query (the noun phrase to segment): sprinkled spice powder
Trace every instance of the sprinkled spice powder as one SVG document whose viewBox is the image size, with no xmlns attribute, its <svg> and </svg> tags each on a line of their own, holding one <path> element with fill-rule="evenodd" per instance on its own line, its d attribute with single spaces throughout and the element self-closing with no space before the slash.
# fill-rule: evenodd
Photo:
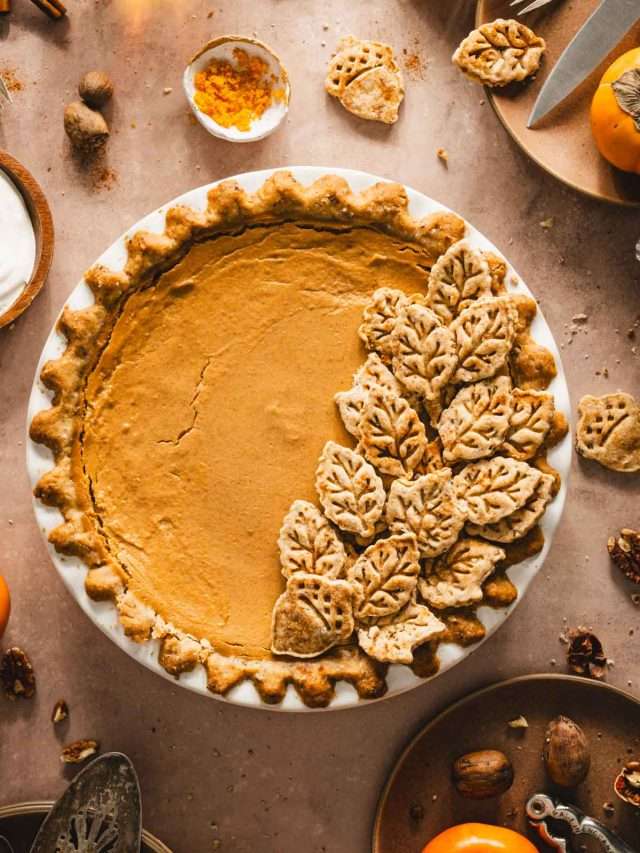
<svg viewBox="0 0 640 853">
<path fill-rule="evenodd" d="M 259 57 L 250 55 L 241 48 L 234 48 L 233 55 L 237 65 L 232 65 L 229 61 L 215 59 L 202 71 L 196 74 L 194 82 L 196 90 L 194 101 L 199 110 L 211 117 L 214 121 L 223 127 L 234 127 L 245 132 L 250 130 L 252 122 L 261 117 L 273 102 L 283 100 L 285 96 L 283 88 L 273 88 L 278 81 L 277 76 L 268 74 L 269 65 Z"/>
</svg>

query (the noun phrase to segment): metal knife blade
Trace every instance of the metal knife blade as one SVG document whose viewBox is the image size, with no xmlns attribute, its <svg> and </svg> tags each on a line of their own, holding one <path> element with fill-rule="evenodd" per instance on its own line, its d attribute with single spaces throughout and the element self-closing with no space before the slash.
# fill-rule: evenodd
<svg viewBox="0 0 640 853">
<path fill-rule="evenodd" d="M 140 791 L 135 769 L 127 757 L 118 753 L 108 753 L 94 760 L 77 775 L 46 817 L 31 847 L 30 853 L 51 853 L 56 850 L 69 853 L 107 850 L 111 853 L 139 853 L 141 842 L 141 814 Z"/>
<path fill-rule="evenodd" d="M 526 126 L 531 127 L 535 124 L 566 98 L 599 64 L 620 41 L 636 21 L 640 20 L 640 3 L 636 0 L 603 0 L 571 41 L 562 54 L 541 89 Z"/>
</svg>

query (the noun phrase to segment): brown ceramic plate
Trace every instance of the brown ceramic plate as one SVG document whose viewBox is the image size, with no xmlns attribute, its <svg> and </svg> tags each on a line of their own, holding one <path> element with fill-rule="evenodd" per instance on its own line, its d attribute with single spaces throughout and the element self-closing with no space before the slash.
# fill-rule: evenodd
<svg viewBox="0 0 640 853">
<path fill-rule="evenodd" d="M 487 90 L 488 97 L 502 123 L 519 146 L 541 167 L 568 185 L 590 196 L 622 205 L 640 205 L 640 177 L 615 170 L 599 155 L 591 135 L 589 113 L 592 96 L 604 71 L 615 58 L 640 43 L 640 24 L 636 25 L 615 50 L 578 89 L 533 129 L 527 129 L 526 123 L 540 88 L 566 46 L 598 4 L 600 0 L 554 0 L 549 6 L 520 18 L 546 39 L 547 49 L 541 70 L 535 79 L 528 84 L 502 90 Z M 479 0 L 476 13 L 477 25 L 500 17 L 515 17 L 507 0 Z"/>
<path fill-rule="evenodd" d="M 54 803 L 45 801 L 16 804 L 16 805 L 0 807 L 0 836 L 4 836 L 11 844 L 15 853 L 28 853 L 30 847 L 45 816 L 51 808 Z M 143 831 L 143 841 L 140 853 L 172 853 L 172 851 L 147 831 Z"/>
<path fill-rule="evenodd" d="M 0 148 L 0 169 L 8 175 L 22 194 L 33 224 L 36 241 L 36 257 L 31 279 L 18 299 L 0 317 L 0 328 L 12 322 L 27 309 L 43 286 L 50 268 L 53 255 L 54 239 L 54 230 L 51 212 L 44 193 L 35 179 L 25 167 L 5 151 Z"/>
<path fill-rule="evenodd" d="M 574 794 L 563 795 L 587 813 L 601 820 L 629 843 L 637 843 L 640 836 L 640 811 L 617 800 L 613 791 L 613 782 L 621 765 L 633 754 L 640 757 L 640 701 L 621 691 L 602 683 L 564 675 L 536 675 L 517 678 L 483 689 L 459 701 L 431 721 L 410 743 L 401 755 L 382 793 L 375 820 L 372 844 L 373 853 L 419 853 L 428 841 L 451 825 L 472 821 L 509 826 L 537 841 L 528 828 L 523 805 L 536 792 L 559 793 L 546 780 L 541 758 L 545 730 L 549 721 L 561 713 L 570 717 L 583 727 L 592 747 L 592 763 L 588 779 Z M 511 758 L 515 771 L 515 780 L 511 789 L 500 798 L 482 801 L 466 800 L 459 796 L 450 782 L 451 762 L 466 752 L 487 748 L 502 750 Z M 529 729 L 510 730 L 506 722 L 524 714 L 529 724 Z M 603 813 L 603 803 L 614 803 L 615 813 L 609 818 Z M 603 853 L 599 845 L 586 843 L 584 850 Z M 549 851 L 540 841 L 538 849 Z"/>
</svg>

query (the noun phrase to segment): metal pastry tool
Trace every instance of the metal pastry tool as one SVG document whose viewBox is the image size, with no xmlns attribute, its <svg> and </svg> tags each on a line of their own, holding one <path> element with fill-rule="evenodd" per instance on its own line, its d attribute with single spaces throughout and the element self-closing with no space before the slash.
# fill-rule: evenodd
<svg viewBox="0 0 640 853">
<path fill-rule="evenodd" d="M 531 797 L 526 805 L 526 813 L 532 827 L 536 829 L 545 843 L 561 853 L 567 853 L 572 849 L 568 846 L 569 838 L 577 838 L 581 836 L 589 836 L 601 842 L 603 853 L 639 853 L 597 820 L 585 815 L 576 807 L 564 804 L 545 794 L 539 793 Z"/>
<path fill-rule="evenodd" d="M 141 841 L 141 806 L 138 779 L 132 764 L 126 756 L 116 753 L 110 753 L 97 758 L 79 773 L 45 819 L 31 848 L 30 853 L 139 853 Z"/>
</svg>

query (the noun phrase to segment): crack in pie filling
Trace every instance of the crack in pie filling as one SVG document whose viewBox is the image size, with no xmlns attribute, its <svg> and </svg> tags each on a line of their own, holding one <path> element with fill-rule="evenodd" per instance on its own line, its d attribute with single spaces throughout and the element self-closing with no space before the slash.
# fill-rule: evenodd
<svg viewBox="0 0 640 853">
<path fill-rule="evenodd" d="M 37 483 L 36 497 L 60 509 L 65 520 L 49 534 L 58 551 L 80 557 L 87 565 L 86 589 L 91 598 L 114 601 L 126 633 L 137 642 L 161 638 L 160 663 L 173 675 L 204 664 L 209 688 L 220 694 L 249 677 L 266 702 L 279 702 L 292 682 L 308 706 L 329 704 L 337 679 L 349 680 L 363 698 L 383 695 L 388 661 L 409 662 L 420 675 L 437 670 L 436 646 L 443 638 L 467 644 L 482 637 L 472 608 L 431 608 L 420 592 L 439 553 L 424 561 L 414 531 L 425 541 L 482 543 L 482 524 L 500 524 L 503 540 L 511 542 L 508 514 L 522 510 L 546 466 L 543 452 L 567 430 L 551 402 L 534 426 L 536 455 L 524 461 L 510 453 L 506 421 L 496 439 L 495 414 L 480 394 L 471 406 L 457 403 L 469 380 L 501 375 L 504 393 L 541 393 L 556 373 L 551 355 L 532 341 L 528 329 L 536 309 L 528 297 L 506 294 L 504 262 L 493 256 L 470 257 L 463 220 L 444 210 L 418 221 L 410 217 L 404 187 L 382 183 L 356 195 L 342 179 L 328 175 L 306 188 L 279 171 L 251 196 L 231 181 L 211 189 L 204 213 L 179 206 L 167 212 L 165 233 L 137 232 L 129 241 L 127 263 L 120 273 L 96 265 L 85 276 L 96 303 L 78 312 L 65 308 L 57 326 L 68 341 L 63 356 L 43 366 L 42 381 L 53 393 L 53 407 L 34 416 L 30 436 L 53 450 L 56 466 Z M 418 499 L 412 484 L 446 467 L 447 501 L 456 500 L 454 534 L 430 530 L 426 507 L 441 521 L 446 509 Z M 464 595 L 465 564 L 448 568 L 457 594 L 444 589 L 438 601 L 478 601 L 485 572 L 471 576 L 473 595 Z M 380 289 L 394 293 L 382 334 L 358 332 Z M 543 545 L 517 515 L 526 539 L 492 549 L 502 554 L 517 546 L 519 560 Z M 454 445 L 460 439 L 473 444 L 473 478 L 463 476 L 468 460 Z M 443 463 L 437 423 L 444 415 L 449 459 Z M 483 288 L 464 288 L 466 268 L 483 275 Z M 393 572 L 395 541 L 403 545 L 401 583 Z M 467 480 L 472 479 L 474 517 L 464 516 Z M 492 604 L 510 603 L 514 590 L 504 575 L 503 600 L 492 593 Z M 386 526 L 388 494 L 394 494 L 393 532 Z M 409 454 L 403 456 L 403 423 L 413 436 Z M 513 429 L 528 437 L 525 411 Z M 391 419 L 392 448 L 380 419 Z M 317 494 L 316 469 L 322 456 L 324 466 Z M 504 402 L 501 420 L 517 406 Z M 447 583 L 447 573 L 439 572 L 438 589 Z M 438 294 L 434 312 L 427 294 Z"/>
</svg>

